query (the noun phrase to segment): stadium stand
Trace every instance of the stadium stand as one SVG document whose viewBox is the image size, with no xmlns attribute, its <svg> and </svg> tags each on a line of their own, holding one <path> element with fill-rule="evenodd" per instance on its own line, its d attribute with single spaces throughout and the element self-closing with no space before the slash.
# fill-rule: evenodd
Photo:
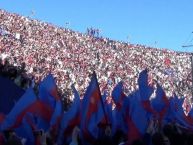
<svg viewBox="0 0 193 145">
<path fill-rule="evenodd" d="M 130 44 L 112 40 L 91 34 L 90 30 L 85 34 L 81 33 L 65 28 L 61 28 L 48 23 L 0 10 L 0 66 L 1 86 L 5 84 L 3 81 L 7 82 L 11 88 L 15 88 L 19 93 L 10 92 L 12 99 L 14 95 L 22 94 L 25 89 L 25 94 L 14 102 L 10 102 L 12 106 L 3 112 L 2 107 L 0 111 L 0 145 L 17 144 L 37 145 L 70 144 L 85 144 L 82 142 L 87 140 L 84 126 L 92 129 L 90 133 L 98 133 L 99 135 L 94 144 L 99 145 L 119 145 L 123 144 L 132 145 L 147 145 L 151 144 L 156 145 L 192 145 L 193 133 L 192 134 L 193 126 L 192 106 L 186 105 L 191 97 L 191 85 L 192 87 L 191 72 L 190 53 L 177 52 L 166 49 L 151 48 L 146 46 Z M 73 83 L 77 89 L 73 104 L 70 109 L 66 108 L 64 113 L 61 109 L 61 103 L 59 98 L 55 91 L 55 86 L 52 75 L 43 83 L 41 93 L 38 90 L 38 86 L 46 76 L 51 73 L 54 76 L 61 96 L 63 97 L 63 101 L 73 100 L 71 86 Z M 102 94 L 104 90 L 114 97 L 114 102 L 117 106 L 112 109 L 114 104 L 110 101 L 101 103 L 100 92 L 95 74 L 92 77 L 90 85 L 89 83 L 93 70 L 96 72 Z M 150 97 L 148 93 L 152 92 L 152 88 L 157 82 L 161 85 L 156 93 L 157 99 L 148 100 L 153 104 L 150 109 L 144 97 Z M 103 113 L 96 130 L 96 119 L 91 120 L 93 114 L 100 112 L 102 107 L 96 103 L 105 105 L 106 114 L 103 107 Z M 45 124 L 41 124 L 44 116 L 47 120 L 49 131 L 44 131 Z M 88 89 L 82 107 L 78 93 L 83 97 L 86 89 Z M 111 128 L 109 124 L 105 124 L 105 130 L 102 123 L 104 115 L 106 120 L 112 121 Z M 6 91 L 11 89 L 5 87 L 5 89 L 1 90 L 0 95 L 9 97 Z M 81 119 L 78 117 L 83 111 L 87 117 Z M 44 94 L 37 97 L 30 87 L 34 88 L 37 94 Z M 123 81 L 124 88 L 122 93 L 121 79 Z M 150 84 L 145 84 L 147 76 Z M 57 141 L 57 134 L 61 140 Z M 3 104 L 2 100 L 7 101 L 2 98 L 0 104 Z M 48 101 L 46 105 L 41 102 Z M 139 73 L 144 76 L 139 78 Z M 167 97 L 163 95 L 165 90 Z M 60 126 L 57 126 L 58 118 Z M 13 82 L 21 88 L 16 87 Z M 189 111 L 186 115 L 184 111 Z M 112 105 L 110 109 L 106 108 Z M 58 133 L 62 134 L 60 138 Z M 67 139 L 70 135 L 70 141 Z M 87 125 L 92 122 L 91 126 Z M 150 110 L 154 107 L 154 111 Z M 114 128 L 116 130 L 113 135 Z M 124 130 L 128 130 L 125 134 Z"/>
<path fill-rule="evenodd" d="M 26 17 L 0 10 L 0 52 L 1 66 L 6 64 L 7 60 L 11 65 L 19 67 L 25 70 L 26 74 L 22 76 L 27 79 L 24 79 L 26 82 L 23 88 L 28 88 L 30 84 L 34 85 L 41 81 L 50 71 L 56 79 L 60 92 L 65 98 L 69 98 L 71 95 L 70 87 L 73 82 L 82 96 L 88 83 L 90 74 L 95 70 L 99 79 L 100 87 L 102 90 L 107 89 L 110 93 L 115 85 L 121 80 L 123 80 L 125 84 L 125 93 L 129 94 L 130 93 L 138 88 L 137 83 L 137 79 L 139 72 L 147 67 L 150 71 L 151 80 L 156 80 L 162 85 L 168 97 L 176 92 L 178 96 L 187 97 L 191 97 L 191 71 L 190 54 L 188 53 L 177 52 L 166 49 L 151 48 L 146 46 L 129 44 L 124 42 L 114 41 L 107 38 L 99 37 L 94 37 L 91 35 L 81 33 L 68 29 L 55 26 L 53 24 L 47 23 Z M 14 81 L 19 85 L 21 85 L 21 75 L 17 75 Z M 33 80 L 31 82 L 25 80 Z"/>
</svg>

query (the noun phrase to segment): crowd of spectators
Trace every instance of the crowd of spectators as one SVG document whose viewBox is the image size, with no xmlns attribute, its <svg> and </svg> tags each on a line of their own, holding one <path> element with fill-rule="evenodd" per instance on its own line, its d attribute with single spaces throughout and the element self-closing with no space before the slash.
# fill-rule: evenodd
<svg viewBox="0 0 193 145">
<path fill-rule="evenodd" d="M 150 69 L 150 76 L 151 80 L 157 80 L 162 86 L 166 92 L 166 96 L 171 96 L 174 92 L 181 97 L 191 97 L 191 91 L 192 82 L 191 77 L 191 70 L 190 53 L 186 53 L 178 52 L 166 49 L 151 48 L 143 45 L 134 45 L 123 42 L 111 40 L 110 39 L 92 35 L 87 34 L 76 32 L 67 28 L 63 28 L 52 25 L 54 24 L 47 23 L 37 20 L 0 10 L 0 56 L 1 64 L 7 65 L 7 61 L 13 66 L 18 67 L 24 70 L 25 74 L 21 74 L 26 79 L 22 79 L 20 75 L 15 74 L 15 82 L 20 85 L 23 83 L 19 80 L 26 81 L 22 87 L 38 84 L 50 71 L 54 75 L 61 95 L 67 98 L 72 95 L 70 87 L 73 82 L 82 97 L 88 84 L 91 73 L 95 70 L 98 77 L 99 84 L 102 91 L 105 89 L 111 92 L 113 88 L 119 81 L 123 80 L 125 85 L 125 92 L 127 95 L 138 88 L 137 81 L 139 72 L 145 68 Z M 32 81 L 27 81 L 29 79 Z"/>
<path fill-rule="evenodd" d="M 130 142 L 128 137 L 120 130 L 119 130 L 113 135 L 112 136 L 111 131 L 106 131 L 109 129 L 107 128 L 106 128 L 104 133 L 100 134 L 102 135 L 101 137 L 96 139 L 92 144 L 93 145 L 192 145 L 193 143 L 193 132 L 183 127 L 178 124 L 172 123 L 165 124 L 164 126 L 160 126 L 159 123 L 154 120 L 150 120 L 149 124 L 146 130 L 144 135 L 139 139 L 136 139 Z M 6 130 L 2 133 L 0 133 L 0 145 L 27 145 L 27 140 L 29 139 L 23 138 L 21 137 L 16 134 L 14 130 Z M 45 132 L 42 130 L 38 130 L 33 132 L 34 141 L 34 145 L 57 145 L 56 140 L 55 142 L 52 135 L 51 137 L 50 131 Z M 81 133 L 80 129 L 76 126 L 75 128 L 74 126 L 73 132 L 71 136 L 71 142 L 65 142 L 62 144 L 67 145 L 83 145 L 84 141 L 81 137 Z M 66 139 L 65 137 L 64 140 Z"/>
<path fill-rule="evenodd" d="M 168 97 L 173 95 L 174 91 L 179 97 L 191 97 L 191 88 L 192 84 L 191 75 L 191 67 L 190 58 L 191 54 L 187 53 L 177 52 L 165 49 L 152 48 L 141 45 L 137 45 L 129 44 L 124 42 L 114 41 L 107 38 L 100 37 L 89 29 L 88 30 L 87 34 L 76 32 L 68 29 L 57 27 L 52 24 L 47 23 L 10 13 L 0 9 L 0 75 L 3 76 L 8 77 L 12 80 L 19 86 L 26 90 L 30 86 L 36 88 L 39 83 L 48 73 L 52 73 L 56 79 L 57 84 L 61 95 L 65 98 L 71 98 L 71 84 L 73 83 L 82 97 L 88 84 L 91 75 L 94 69 L 97 75 L 101 90 L 101 91 L 106 90 L 110 92 L 119 81 L 123 80 L 125 87 L 125 93 L 129 94 L 130 93 L 138 88 L 137 81 L 139 73 L 145 68 L 149 68 L 150 83 L 155 80 L 159 82 L 165 90 Z M 150 142 L 155 145 L 169 144 L 173 145 L 192 144 L 192 133 L 179 126 L 176 124 L 168 124 L 161 128 L 155 122 L 151 121 L 150 122 L 143 140 L 134 141 L 132 145 L 144 145 Z M 125 137 L 119 133 L 109 141 L 107 136 L 101 144 L 100 139 L 98 143 L 103 145 L 105 140 L 107 144 L 120 144 L 126 142 Z M 12 141 L 22 144 L 25 140 L 18 141 L 18 137 L 12 132 L 4 132 L 6 144 L 13 144 Z M 77 134 L 75 136 L 73 141 L 80 145 Z M 0 143 L 4 141 L 2 136 L 0 133 Z M 43 136 L 39 133 L 33 135 L 36 137 Z M 46 142 L 49 144 L 47 139 Z"/>
<path fill-rule="evenodd" d="M 91 27 L 92 28 L 87 28 L 87 35 L 89 35 L 95 37 L 99 37 L 99 34 L 100 30 L 99 29 L 95 29 Z"/>
</svg>

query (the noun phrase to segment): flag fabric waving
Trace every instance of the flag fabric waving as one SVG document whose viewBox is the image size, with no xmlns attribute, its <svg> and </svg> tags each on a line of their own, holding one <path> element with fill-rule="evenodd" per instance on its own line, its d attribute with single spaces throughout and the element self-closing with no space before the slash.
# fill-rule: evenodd
<svg viewBox="0 0 193 145">
<path fill-rule="evenodd" d="M 140 96 L 142 105 L 148 112 L 156 116 L 156 112 L 151 106 L 150 99 L 149 101 L 151 94 L 152 96 L 153 91 L 153 87 L 149 86 L 148 81 L 148 73 L 147 69 L 146 69 L 142 71 L 139 75 L 138 81 L 139 89 Z"/>
<path fill-rule="evenodd" d="M 56 101 L 55 109 L 52 115 L 51 122 L 50 120 L 50 125 L 53 126 L 57 125 L 60 121 L 62 112 L 62 103 L 59 99 L 59 101 Z"/>
<path fill-rule="evenodd" d="M 110 98 L 107 98 L 109 94 L 105 91 L 104 92 L 102 96 L 102 98 L 103 102 L 106 115 L 107 116 L 103 115 L 102 117 L 101 122 L 104 126 L 105 124 L 108 125 L 112 125 L 113 118 L 112 115 L 112 104 L 111 100 L 108 99 Z M 102 107 L 102 106 L 98 109 L 101 109 L 101 113 L 103 108 Z"/>
<path fill-rule="evenodd" d="M 138 91 L 134 92 L 133 93 L 133 94 L 129 96 L 130 103 L 129 110 L 129 114 L 127 119 L 128 127 L 128 138 L 129 143 L 133 143 L 131 142 L 133 141 L 140 138 L 145 134 L 147 126 L 148 126 L 149 118 L 149 113 L 144 108 L 142 105 L 141 101 L 140 92 Z"/>
<path fill-rule="evenodd" d="M 170 115 L 171 113 L 170 117 L 171 121 L 175 122 L 180 125 L 188 129 L 189 129 L 193 130 L 193 124 L 192 109 L 187 116 L 186 114 L 185 114 L 182 106 L 184 101 L 184 98 L 178 98 L 176 95 L 171 99 L 170 104 Z"/>
<path fill-rule="evenodd" d="M 91 79 L 90 83 L 87 89 L 82 102 L 82 106 L 81 111 L 82 111 L 81 116 L 81 129 L 84 137 L 87 138 L 91 138 L 96 139 L 98 135 L 99 127 L 98 129 L 98 124 L 101 120 L 102 116 L 104 116 L 104 109 L 99 109 L 100 107 L 104 108 L 100 91 L 97 79 L 95 72 L 94 72 Z"/>
<path fill-rule="evenodd" d="M 52 115 L 51 122 L 49 122 L 41 117 L 38 118 L 38 128 L 43 128 L 45 132 L 46 131 L 50 128 L 50 125 L 55 125 L 53 124 L 57 122 L 55 121 L 58 120 L 60 115 L 58 114 L 61 114 L 62 104 L 60 100 L 60 98 L 57 91 L 57 87 L 53 76 L 51 75 L 53 74 L 50 74 L 46 76 L 40 84 L 39 87 L 39 97 L 42 102 L 49 107 L 51 107 L 52 111 L 54 111 L 54 114 Z"/>
<path fill-rule="evenodd" d="M 19 136 L 26 139 L 26 144 L 29 145 L 34 145 L 34 138 L 35 124 L 33 116 L 33 114 L 27 113 L 24 117 L 22 121 L 22 123 L 18 128 L 14 129 L 14 130 L 18 136 Z"/>
<path fill-rule="evenodd" d="M 121 108 L 123 104 L 123 102 L 126 96 L 124 93 L 123 88 L 123 82 L 122 81 L 118 83 L 115 87 L 112 92 L 112 98 L 115 104 L 116 104 L 116 108 L 118 109 L 122 109 Z"/>
<path fill-rule="evenodd" d="M 0 75 L 0 89 L 1 87 L 0 92 L 0 113 L 7 114 L 10 112 L 14 105 L 25 92 L 24 90 L 19 87 L 12 81 L 7 78 L 1 77 Z"/>
<path fill-rule="evenodd" d="M 24 116 L 30 109 L 35 101 L 37 100 L 37 98 L 34 93 L 32 88 L 28 88 L 30 89 L 26 90 L 25 94 L 20 98 L 11 111 L 6 117 L 2 124 L 2 130 L 9 129 L 7 128 L 12 128 L 13 126 L 17 126 L 21 123 Z"/>
<path fill-rule="evenodd" d="M 158 83 L 157 86 L 156 94 L 155 98 L 151 99 L 150 102 L 151 100 L 151 105 L 152 107 L 157 113 L 160 121 L 162 121 L 162 120 L 165 116 L 167 113 L 169 106 L 169 101 L 165 94 L 164 90 L 162 88 Z"/>
<path fill-rule="evenodd" d="M 138 82 L 139 88 L 139 92 L 142 100 L 145 100 L 143 101 L 149 100 L 150 97 L 153 92 L 153 89 L 150 85 L 149 87 L 148 80 L 148 73 L 147 69 L 143 70 L 139 75 Z"/>
<path fill-rule="evenodd" d="M 53 108 L 55 108 L 56 102 L 56 101 L 60 100 L 60 96 L 59 98 L 57 91 L 57 87 L 53 76 L 51 75 L 53 74 L 50 74 L 46 76 L 40 84 L 39 87 L 39 94 L 40 100 L 41 100 L 47 104 L 48 104 Z"/>
<path fill-rule="evenodd" d="M 127 105 L 128 105 L 130 104 L 125 105 L 127 101 L 126 101 L 127 99 L 125 93 L 124 95 L 123 87 L 123 83 L 122 81 L 118 83 L 115 87 L 112 92 L 112 98 L 116 106 L 114 110 L 112 112 L 113 115 L 112 130 L 113 135 L 114 133 L 115 135 L 116 131 L 121 130 L 125 133 L 129 132 L 128 131 L 128 127 L 126 126 L 127 124 L 125 122 L 125 116 L 124 116 L 126 109 Z"/>
<path fill-rule="evenodd" d="M 56 101 L 55 109 L 52 115 L 50 122 L 50 133 L 52 137 L 52 138 L 55 142 L 57 139 L 57 138 L 59 131 L 60 124 L 62 116 L 62 103 L 59 99 L 58 101 Z"/>
<path fill-rule="evenodd" d="M 80 97 L 78 92 L 75 88 L 73 84 L 72 87 L 71 85 L 74 95 L 74 100 L 70 108 L 67 112 L 64 112 L 63 116 L 62 116 L 60 128 L 59 135 L 57 141 L 58 144 L 60 145 L 64 142 L 63 141 L 65 135 L 65 138 L 70 138 L 72 133 L 75 126 L 79 126 L 80 124 L 80 104 L 81 106 Z"/>
</svg>

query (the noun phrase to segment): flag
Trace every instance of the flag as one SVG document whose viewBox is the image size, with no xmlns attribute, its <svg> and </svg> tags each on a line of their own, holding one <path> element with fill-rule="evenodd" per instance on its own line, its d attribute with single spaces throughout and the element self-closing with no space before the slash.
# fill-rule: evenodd
<svg viewBox="0 0 193 145">
<path fill-rule="evenodd" d="M 149 101 L 151 94 L 152 96 L 153 91 L 153 87 L 149 86 L 148 81 L 148 72 L 146 68 L 145 70 L 144 70 L 139 74 L 138 83 L 139 87 L 139 91 L 141 99 L 142 106 L 150 113 L 153 113 L 151 114 L 156 115 L 156 111 L 153 109 L 152 108 L 150 103 L 150 99 Z"/>
<path fill-rule="evenodd" d="M 57 87 L 54 79 L 52 75 L 53 74 L 50 74 L 46 76 L 40 84 L 39 87 L 39 97 L 42 102 L 49 107 L 51 107 L 52 111 L 54 111 L 53 117 L 49 121 L 44 119 L 45 118 L 39 117 L 38 120 L 38 128 L 42 128 L 45 132 L 46 131 L 50 128 L 50 124 L 53 125 L 55 123 L 59 116 L 58 116 L 61 112 L 61 107 L 62 109 L 60 98 L 57 91 Z M 57 115 L 58 117 L 56 117 Z"/>
<path fill-rule="evenodd" d="M 122 81 L 118 83 L 115 87 L 112 92 L 112 98 L 115 104 L 116 104 L 116 108 L 119 109 L 121 109 L 122 106 L 125 98 L 127 96 L 124 94 L 123 87 L 123 82 Z"/>
<path fill-rule="evenodd" d="M 102 96 L 102 98 L 103 102 L 106 115 L 100 116 L 102 117 L 101 122 L 101 123 L 105 125 L 105 124 L 108 125 L 112 125 L 113 118 L 112 117 L 112 102 L 108 100 L 107 96 L 108 98 L 109 97 L 107 92 L 105 90 Z M 98 109 L 101 109 L 101 113 L 103 109 L 102 106 Z"/>
<path fill-rule="evenodd" d="M 193 113 L 192 108 L 187 116 L 184 112 L 184 110 L 182 106 L 184 102 L 184 98 L 180 98 L 180 99 L 176 96 L 171 100 L 170 113 L 171 113 L 174 115 L 172 116 L 174 121 L 178 124 L 188 129 L 193 130 L 193 115 L 192 115 Z"/>
<path fill-rule="evenodd" d="M 56 101 L 60 100 L 60 96 L 59 98 L 57 91 L 57 87 L 54 79 L 52 75 L 53 74 L 50 74 L 46 76 L 40 84 L 39 87 L 39 94 L 40 100 L 46 103 L 47 104 L 49 104 L 54 110 L 56 103 Z"/>
<path fill-rule="evenodd" d="M 34 145 L 34 138 L 35 124 L 33 116 L 33 114 L 27 113 L 24 117 L 22 121 L 22 124 L 18 127 L 15 129 L 14 130 L 18 136 L 26 139 L 26 144 L 29 145 Z"/>
<path fill-rule="evenodd" d="M 113 120 L 112 109 L 112 102 L 108 95 L 108 94 L 105 90 L 102 96 L 103 107 L 101 104 L 99 107 L 98 111 L 101 115 L 98 116 L 101 117 L 97 119 L 99 120 L 98 127 L 98 138 L 99 140 L 105 137 L 103 136 L 106 135 L 107 135 L 107 131 L 112 125 Z M 112 135 L 112 131 L 109 131 L 108 134 L 108 136 Z M 104 112 L 103 110 L 104 108 Z"/>
<path fill-rule="evenodd" d="M 62 112 L 62 103 L 59 99 L 59 101 L 56 101 L 56 104 L 55 109 L 52 115 L 51 122 L 50 120 L 50 125 L 53 126 L 57 125 L 60 120 Z"/>
<path fill-rule="evenodd" d="M 25 115 L 30 109 L 32 106 L 32 105 L 37 99 L 34 93 L 32 88 L 29 88 L 25 93 L 18 101 L 10 112 L 6 117 L 2 124 L 2 130 L 3 130 L 14 127 L 18 126 L 22 121 L 22 120 Z"/>
<path fill-rule="evenodd" d="M 127 112 L 128 116 L 127 114 L 128 133 L 128 142 L 131 143 L 135 140 L 138 139 L 139 139 L 145 134 L 147 126 L 148 126 L 149 118 L 149 113 L 144 108 L 142 105 L 141 101 L 142 101 L 141 99 L 139 90 L 138 90 L 134 92 L 129 96 L 130 103 L 129 104 L 129 112 Z"/>
<path fill-rule="evenodd" d="M 19 99 L 25 92 L 24 90 L 19 87 L 12 81 L 7 78 L 1 77 L 0 75 L 0 113 L 6 114 L 5 115 L 9 113 L 15 104 Z"/>
<path fill-rule="evenodd" d="M 162 120 L 165 116 L 167 113 L 169 106 L 169 101 L 165 94 L 165 93 L 162 87 L 158 84 L 157 85 L 156 95 L 155 98 L 151 99 L 150 102 L 151 100 L 151 105 L 154 110 L 156 111 L 159 116 L 158 116 L 161 122 Z"/>
<path fill-rule="evenodd" d="M 52 115 L 50 123 L 50 133 L 54 142 L 57 140 L 57 135 L 58 137 L 60 123 L 62 115 L 62 103 L 59 99 L 59 101 L 56 101 L 56 104 L 55 109 Z"/>
<path fill-rule="evenodd" d="M 153 89 L 150 85 L 149 87 L 148 80 L 148 73 L 147 69 L 143 70 L 139 75 L 138 82 L 139 88 L 139 92 L 142 99 L 142 100 L 147 101 L 145 100 L 149 100 L 150 97 L 153 92 Z"/>
<path fill-rule="evenodd" d="M 73 84 L 72 87 L 71 85 L 74 95 L 74 99 L 72 104 L 69 110 L 63 114 L 61 121 L 60 129 L 59 134 L 57 141 L 58 144 L 60 145 L 64 142 L 63 141 L 64 138 L 68 140 L 67 138 L 70 138 L 72 133 L 75 126 L 79 126 L 80 122 L 80 97 L 78 92 L 75 88 Z"/>
<path fill-rule="evenodd" d="M 127 125 L 125 121 L 124 114 L 124 110 L 125 112 L 126 108 L 123 108 L 123 104 L 124 104 L 126 100 L 126 96 L 123 91 L 123 82 L 119 82 L 115 87 L 112 92 L 112 98 L 114 102 L 116 105 L 116 106 L 112 113 L 113 118 L 112 127 L 112 133 L 114 134 L 117 132 L 115 131 L 121 130 L 125 133 L 129 132 L 128 131 L 128 129 L 126 125 Z M 128 105 L 124 105 L 125 107 Z"/>
<path fill-rule="evenodd" d="M 81 124 L 81 129 L 83 134 L 85 138 L 90 139 L 96 139 L 98 135 L 98 131 L 99 131 L 98 125 L 101 120 L 101 116 L 103 116 L 104 115 L 104 108 L 102 100 L 98 83 L 97 78 L 95 72 L 93 74 L 89 85 L 84 96 L 82 103 Z M 103 109 L 99 109 L 101 106 Z"/>
<path fill-rule="evenodd" d="M 53 112 L 54 112 L 52 108 L 47 104 L 39 100 L 36 100 L 31 106 L 28 111 L 29 112 L 33 114 L 36 118 L 40 118 L 47 122 L 49 124 L 51 120 Z"/>
<path fill-rule="evenodd" d="M 188 125 L 186 121 L 186 119 L 182 105 L 183 105 L 184 99 L 185 98 L 180 98 L 180 99 L 175 95 L 170 101 L 170 106 L 169 110 L 170 108 L 169 113 L 171 113 L 167 116 L 169 116 L 171 121 L 174 122 L 178 123 L 179 124 L 185 126 L 183 127 L 188 127 Z"/>
<path fill-rule="evenodd" d="M 50 129 L 50 122 L 54 111 L 52 107 L 44 102 L 39 100 L 35 102 L 33 108 L 34 106 L 33 110 L 35 114 L 37 117 L 37 128 L 39 129 L 43 129 L 45 132 L 49 130 L 47 129 Z"/>
<path fill-rule="evenodd" d="M 42 128 L 47 127 L 46 125 L 50 123 L 51 118 L 53 111 L 51 107 L 43 102 L 37 99 L 32 88 L 28 88 L 25 93 L 18 101 L 8 115 L 7 115 L 2 123 L 1 128 L 2 130 L 9 129 L 14 129 L 20 126 L 22 122 L 23 118 L 26 114 L 27 113 L 31 113 L 35 116 L 40 120 L 42 120 L 43 121 L 38 123 L 40 124 L 37 124 L 37 127 Z"/>
</svg>

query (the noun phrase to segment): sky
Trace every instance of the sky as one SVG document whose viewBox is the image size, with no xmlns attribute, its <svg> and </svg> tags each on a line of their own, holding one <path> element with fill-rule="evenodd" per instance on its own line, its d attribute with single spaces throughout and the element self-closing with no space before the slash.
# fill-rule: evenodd
<svg viewBox="0 0 193 145">
<path fill-rule="evenodd" d="M 67 27 L 73 30 L 85 33 L 87 28 L 94 27 L 92 28 L 100 29 L 100 35 L 114 40 L 128 42 L 132 44 L 140 44 L 148 46 L 179 51 L 184 51 L 193 52 L 193 47 L 181 47 L 184 45 L 193 45 L 193 0 L 0 0 L 0 8 L 11 12 L 17 13 L 24 16 L 28 16 L 32 18 L 51 23 L 57 26 Z"/>
</svg>

